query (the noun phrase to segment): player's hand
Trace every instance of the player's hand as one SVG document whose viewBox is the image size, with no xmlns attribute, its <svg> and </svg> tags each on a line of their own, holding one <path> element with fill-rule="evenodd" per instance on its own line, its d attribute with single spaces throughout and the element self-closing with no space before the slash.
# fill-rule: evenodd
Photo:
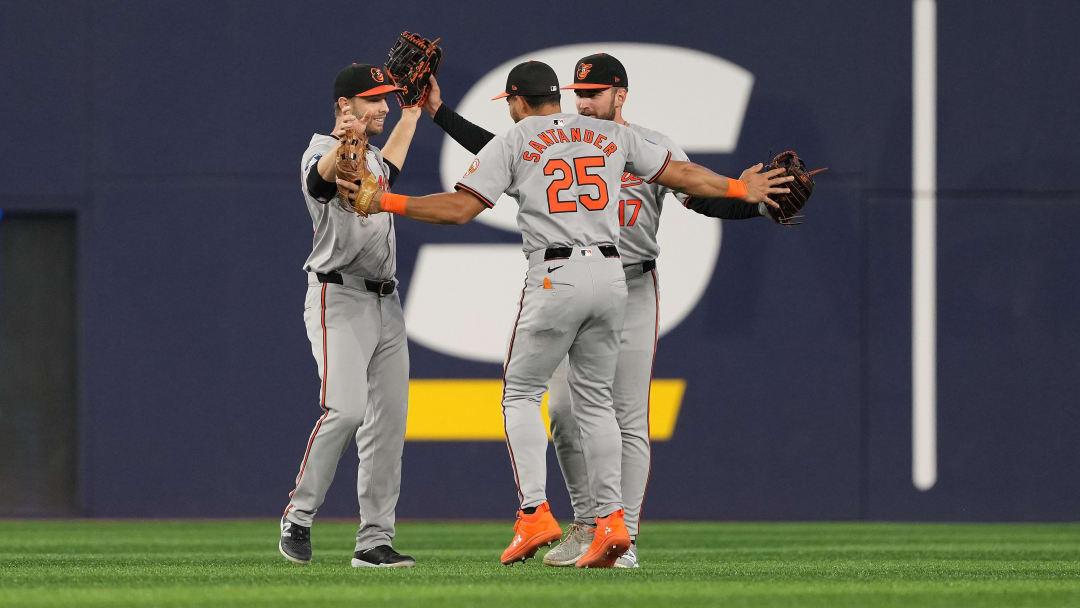
<svg viewBox="0 0 1080 608">
<path fill-rule="evenodd" d="M 332 133 L 335 137 L 342 138 L 347 131 L 354 130 L 362 136 L 366 135 L 366 127 L 371 118 L 372 114 L 370 110 L 365 112 L 362 117 L 358 118 L 353 114 L 351 106 L 345 104 L 337 126 Z"/>
<path fill-rule="evenodd" d="M 344 189 L 348 191 L 346 198 L 346 203 L 351 207 L 353 207 L 355 200 L 361 189 L 359 185 L 348 181 L 337 178 L 336 182 L 340 189 Z M 366 214 L 355 209 L 352 210 L 365 217 L 369 215 L 381 212 L 381 202 L 383 192 L 380 191 L 375 194 Z"/>
<path fill-rule="evenodd" d="M 344 124 L 347 119 L 353 118 L 351 105 L 347 104 L 343 104 L 341 107 L 341 111 L 337 119 L 334 130 L 330 133 L 335 137 L 340 138 L 344 135 L 345 129 Z"/>
<path fill-rule="evenodd" d="M 429 91 L 427 100 L 423 106 L 423 110 L 433 117 L 441 106 L 442 104 L 441 95 L 441 91 L 434 75 L 429 77 Z"/>
<path fill-rule="evenodd" d="M 415 107 L 402 108 L 402 119 L 409 120 L 413 122 L 417 122 L 422 112 L 421 107 L 417 106 L 413 106 Z"/>
<path fill-rule="evenodd" d="M 747 193 L 742 199 L 746 202 L 751 203 L 763 202 L 772 207 L 779 208 L 778 204 L 771 200 L 767 195 L 771 194 L 782 194 L 790 192 L 787 188 L 780 185 L 794 180 L 794 176 L 780 176 L 786 169 L 778 168 L 762 173 L 760 172 L 764 163 L 758 163 L 743 171 L 739 179 L 746 183 Z"/>
</svg>

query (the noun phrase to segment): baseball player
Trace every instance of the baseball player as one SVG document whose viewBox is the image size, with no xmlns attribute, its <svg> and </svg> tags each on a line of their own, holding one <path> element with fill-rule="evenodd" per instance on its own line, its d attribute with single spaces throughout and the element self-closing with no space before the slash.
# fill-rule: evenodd
<svg viewBox="0 0 1080 608">
<path fill-rule="evenodd" d="M 340 137 L 349 129 L 372 136 L 382 133 L 388 110 L 386 95 L 398 89 L 380 67 L 354 63 L 341 71 L 334 82 L 335 126 L 330 135 L 315 133 L 301 159 L 301 189 L 313 222 L 313 249 L 303 268 L 309 273 L 304 319 L 321 380 L 319 404 L 322 411 L 307 442 L 296 481 L 281 522 L 280 552 L 290 561 L 306 565 L 311 559 L 310 527 L 332 481 L 340 458 L 350 443 L 355 440 L 359 457 L 357 492 L 362 523 L 356 535 L 353 567 L 411 567 L 415 560 L 394 550 L 395 510 L 398 499 L 408 397 L 409 362 L 402 310 L 396 287 L 396 243 L 393 217 L 387 214 L 363 218 L 352 211 L 338 193 L 336 167 Z M 365 159 L 367 169 L 377 176 L 381 188 L 388 191 L 402 169 L 420 112 L 416 108 L 403 111 L 383 150 L 368 144 Z"/>
<path fill-rule="evenodd" d="M 651 464 L 648 419 L 649 392 L 658 330 L 659 288 L 655 262 L 659 252 L 656 236 L 664 198 L 670 191 L 685 206 L 703 215 L 728 219 L 744 219 L 767 216 L 765 203 L 749 204 L 734 198 L 693 198 L 655 182 L 651 184 L 631 173 L 624 173 L 619 198 L 620 252 L 628 287 L 628 298 L 613 389 L 613 403 L 622 434 L 622 491 L 625 504 L 625 521 L 632 540 L 631 547 L 615 561 L 615 567 L 638 567 L 636 541 L 640 513 Z M 548 406 L 553 440 L 576 517 L 561 542 L 545 555 L 544 563 L 551 566 L 573 566 L 589 547 L 596 513 L 588 482 L 579 431 L 571 410 L 571 395 L 567 381 L 567 363 L 565 359 L 555 371 L 550 385 Z M 574 82 L 563 89 L 575 90 L 577 110 L 581 115 L 614 121 L 669 149 L 674 160 L 688 160 L 686 154 L 666 135 L 625 121 L 621 113 L 627 97 L 628 80 L 624 66 L 615 57 L 602 53 L 581 58 L 575 65 Z M 425 109 L 448 134 L 472 152 L 478 152 L 494 135 L 457 114 L 442 102 L 438 82 L 433 82 Z"/>
<path fill-rule="evenodd" d="M 502 404 L 507 441 L 520 504 L 512 540 L 500 558 L 504 565 L 526 560 L 562 534 L 546 500 L 546 434 L 540 414 L 541 399 L 557 365 L 569 356 L 568 380 L 585 460 L 590 495 L 596 501 L 596 528 L 588 550 L 576 562 L 577 567 L 610 567 L 629 548 L 631 539 L 625 525 L 621 488 L 621 439 L 611 395 L 627 294 L 626 279 L 617 245 L 619 237 L 618 196 L 624 171 L 694 195 L 771 202 L 767 194 L 787 192 L 776 172 L 744 174 L 746 180 L 731 180 L 689 162 L 671 161 L 671 153 L 616 122 L 561 112 L 558 79 L 549 65 L 530 60 L 512 68 L 504 92 L 494 98 L 506 98 L 516 127 L 486 144 L 452 192 L 419 197 L 377 193 L 370 211 L 388 211 L 432 223 L 466 223 L 494 203 L 504 191 L 516 199 L 528 268 L 505 366 Z M 360 190 L 339 180 L 339 186 Z"/>
</svg>

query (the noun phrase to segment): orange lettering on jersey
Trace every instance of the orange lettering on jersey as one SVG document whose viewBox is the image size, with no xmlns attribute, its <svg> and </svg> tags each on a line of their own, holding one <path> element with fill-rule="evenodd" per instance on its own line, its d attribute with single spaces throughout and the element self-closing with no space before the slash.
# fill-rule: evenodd
<svg viewBox="0 0 1080 608">
<path fill-rule="evenodd" d="M 548 146 L 554 145 L 555 141 L 554 141 L 548 136 L 546 132 L 538 133 L 538 137 Z"/>
<path fill-rule="evenodd" d="M 598 133 L 593 143 L 595 147 L 602 150 L 601 143 L 608 138 L 604 135 Z"/>
<path fill-rule="evenodd" d="M 558 129 L 557 132 L 560 144 L 561 143 L 569 143 L 569 139 L 566 134 L 562 129 Z"/>
<path fill-rule="evenodd" d="M 571 142 L 581 142 L 581 133 L 580 128 L 570 128 L 570 136 Z"/>
<path fill-rule="evenodd" d="M 535 163 L 540 161 L 540 155 L 533 152 L 527 151 L 523 153 L 522 159 L 526 161 L 530 161 Z"/>
<path fill-rule="evenodd" d="M 586 129 L 584 132 L 583 142 L 587 143 L 591 143 L 593 139 L 595 133 L 590 130 Z"/>
<path fill-rule="evenodd" d="M 545 152 L 546 146 L 543 145 L 534 141 L 529 141 L 529 145 L 538 152 L 541 153 Z"/>
<path fill-rule="evenodd" d="M 611 142 L 602 150 L 605 155 L 610 157 L 617 149 L 616 143 Z"/>
<path fill-rule="evenodd" d="M 555 141 L 558 139 L 556 134 L 555 129 L 550 129 L 544 132 L 548 134 L 549 134 L 552 140 Z"/>
</svg>

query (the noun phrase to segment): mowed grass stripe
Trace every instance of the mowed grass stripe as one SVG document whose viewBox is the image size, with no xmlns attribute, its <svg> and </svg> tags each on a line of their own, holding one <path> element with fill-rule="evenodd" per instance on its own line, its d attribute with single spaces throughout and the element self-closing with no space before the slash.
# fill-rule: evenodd
<svg viewBox="0 0 1080 608">
<path fill-rule="evenodd" d="M 275 521 L 0 521 L 0 533 L 8 541 L 0 559 L 0 606 L 328 606 L 380 601 L 401 605 L 476 606 L 539 602 L 544 605 L 618 602 L 624 606 L 689 605 L 764 606 L 1059 606 L 1080 605 L 1080 525 L 806 523 L 647 523 L 640 543 L 643 568 L 632 571 L 545 568 L 537 559 L 508 569 L 496 561 L 511 531 L 508 523 L 402 522 L 395 545 L 419 558 L 419 566 L 411 570 L 379 571 L 349 568 L 354 524 L 334 521 L 318 522 L 313 530 L 315 560 L 308 568 L 288 564 L 276 553 L 277 526 Z"/>
</svg>

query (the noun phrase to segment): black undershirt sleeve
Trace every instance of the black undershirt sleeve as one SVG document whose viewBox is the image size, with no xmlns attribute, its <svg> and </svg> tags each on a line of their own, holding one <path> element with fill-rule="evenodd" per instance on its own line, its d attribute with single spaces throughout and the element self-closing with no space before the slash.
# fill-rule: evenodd
<svg viewBox="0 0 1080 608">
<path fill-rule="evenodd" d="M 337 191 L 337 187 L 336 183 L 325 181 L 318 171 L 318 162 L 312 163 L 306 179 L 306 186 L 309 194 L 314 198 L 322 203 L 326 203 L 334 197 Z"/>
<path fill-rule="evenodd" d="M 490 140 L 494 138 L 494 134 L 462 117 L 444 103 L 440 107 L 434 116 L 434 122 L 456 141 L 473 154 L 477 154 Z"/>
<path fill-rule="evenodd" d="M 317 163 L 313 163 L 306 179 L 307 190 L 312 197 L 321 202 L 325 203 L 332 199 L 337 192 L 337 185 L 333 182 L 326 182 L 318 171 Z M 401 172 L 397 166 L 390 162 L 386 161 L 389 171 L 388 186 L 392 186 Z"/>
<path fill-rule="evenodd" d="M 702 198 L 690 197 L 685 204 L 687 208 L 705 216 L 731 220 L 751 219 L 761 217 L 760 204 L 749 204 L 739 199 L 731 198 Z"/>
<path fill-rule="evenodd" d="M 388 187 L 392 187 L 398 176 L 400 175 L 401 171 L 397 166 L 390 162 L 384 160 L 389 168 Z"/>
</svg>

